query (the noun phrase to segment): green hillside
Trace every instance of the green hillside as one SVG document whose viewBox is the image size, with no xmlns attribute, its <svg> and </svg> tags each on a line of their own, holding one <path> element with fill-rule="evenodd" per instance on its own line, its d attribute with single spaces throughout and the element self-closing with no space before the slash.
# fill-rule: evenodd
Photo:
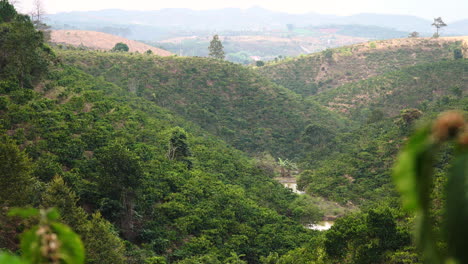
<svg viewBox="0 0 468 264">
<path fill-rule="evenodd" d="M 200 58 L 161 57 L 145 54 L 52 50 L 44 41 L 44 34 L 36 29 L 28 16 L 19 14 L 7 0 L 0 0 L 0 141 L 0 264 L 20 263 L 241 264 L 340 263 L 423 263 L 434 258 L 431 252 L 441 252 L 441 258 L 464 259 L 466 230 L 463 225 L 468 218 L 465 186 L 468 136 L 463 115 L 468 113 L 467 79 L 468 61 L 457 50 L 459 43 L 439 40 L 416 39 L 369 43 L 282 62 L 258 70 L 219 60 Z M 424 212 L 419 232 L 429 238 L 427 260 L 410 237 L 417 213 L 403 210 L 390 174 L 397 155 L 408 137 L 410 142 L 395 171 L 399 190 Z M 461 229 L 460 236 L 431 236 L 430 232 L 445 229 L 445 207 L 449 209 L 451 235 Z M 296 183 L 306 193 L 298 196 L 275 180 L 278 176 Z M 333 220 L 338 217 L 329 231 L 315 231 L 308 228 L 321 220 Z M 276 84 L 259 73 L 284 66 L 285 71 L 272 71 L 277 81 L 292 89 Z M 445 110 L 459 110 L 443 115 L 434 125 L 428 123 Z M 315 74 L 310 65 L 311 58 L 320 64 Z M 446 196 L 443 191 L 446 185 L 456 191 Z M 422 125 L 424 129 L 411 137 L 413 129 Z M 300 61 L 303 68 L 292 67 Z M 319 92 L 311 93 L 314 84 Z M 449 146 L 448 140 L 458 142 Z"/>
<path fill-rule="evenodd" d="M 154 102 L 159 106 L 167 108 L 193 122 L 199 124 L 202 128 L 223 139 L 239 149 L 251 153 L 269 152 L 276 157 L 296 157 L 301 154 L 300 137 L 307 125 L 315 124 L 334 129 L 342 129 L 346 123 L 345 119 L 310 100 L 306 100 L 290 91 L 269 81 L 248 68 L 228 62 L 203 58 L 187 58 L 147 56 L 134 54 L 130 55 L 93 52 L 60 51 L 59 56 L 63 62 L 75 65 L 81 69 L 97 77 L 101 77 L 126 89 L 130 92 Z"/>
<path fill-rule="evenodd" d="M 396 197 L 390 177 L 390 171 L 399 148 L 412 130 L 418 119 L 427 120 L 446 110 L 450 109 L 468 111 L 468 59 L 458 59 L 407 67 L 362 81 L 346 84 L 310 97 L 333 111 L 345 115 L 359 124 L 351 133 L 337 133 L 328 138 L 328 142 L 334 142 L 336 146 L 326 159 L 317 163 L 313 151 L 305 156 L 301 165 L 305 170 L 300 176 L 299 185 L 311 194 L 344 203 L 362 204 L 371 203 L 382 198 Z"/>
<path fill-rule="evenodd" d="M 18 178 L 2 178 L 2 185 L 12 193 L 21 192 L 24 200 L 12 200 L 14 196 L 1 197 L 1 202 L 17 206 L 57 206 L 64 216 L 63 221 L 82 234 L 86 249 L 90 255 L 89 263 L 142 263 L 145 258 L 160 255 L 174 262 L 187 258 L 205 257 L 222 261 L 234 254 L 241 255 L 250 263 L 258 263 L 259 256 L 266 256 L 272 251 L 285 253 L 311 238 L 312 234 L 302 227 L 296 219 L 306 216 L 295 212 L 292 203 L 297 197 L 274 181 L 272 175 L 260 169 L 252 160 L 218 140 L 205 134 L 200 128 L 160 108 L 150 101 L 137 97 L 114 85 L 67 66 L 60 66 L 50 71 L 47 79 L 37 84 L 36 91 L 12 85 L 3 85 L 0 91 L 0 129 L 2 136 L 0 142 L 0 158 L 9 150 L 11 162 L 0 165 L 1 172 L 26 177 L 33 183 L 29 189 L 18 185 Z M 108 223 L 99 216 L 92 223 L 87 213 L 98 212 L 115 226 L 121 236 L 132 243 L 125 250 L 122 239 L 116 237 Z M 17 234 L 11 231 L 0 239 L 1 247 L 8 247 L 8 241 Z M 14 155 L 25 164 L 26 169 L 15 170 L 18 163 L 10 155 Z M 320 213 L 316 210 L 309 220 L 319 219 Z M 99 227 L 101 233 L 91 233 Z M 276 236 L 277 240 L 263 239 Z M 114 246 L 115 252 L 109 255 Z"/>
<path fill-rule="evenodd" d="M 390 71 L 394 71 L 406 66 L 410 66 L 422 63 L 435 62 L 446 59 L 453 59 L 453 50 L 460 47 L 461 43 L 454 40 L 450 40 L 419 38 L 409 38 L 392 40 L 376 41 L 333 49 L 329 49 L 322 52 L 269 64 L 258 69 L 259 73 L 279 84 L 296 92 L 307 96 L 317 94 L 340 86 L 344 84 L 358 81 L 382 74 Z"/>
<path fill-rule="evenodd" d="M 54 234 L 55 230 L 40 228 L 25 234 L 26 239 L 39 238 L 27 249 L 38 255 L 27 256 L 29 251 L 19 252 L 18 235 L 32 226 L 36 219 L 26 221 L 6 215 L 11 207 L 57 208 L 61 216 L 60 220 L 81 236 L 86 253 L 86 263 L 208 263 L 257 263 L 272 252 L 282 255 L 312 239 L 316 234 L 302 226 L 321 219 L 321 212 L 310 200 L 298 197 L 275 181 L 273 174 L 258 163 L 196 125 L 147 99 L 136 95 L 134 90 L 120 87 L 63 63 L 43 41 L 43 34 L 35 30 L 28 17 L 18 14 L 8 2 L 0 0 L 1 51 L 0 56 L 0 172 L 0 263 L 9 263 L 4 252 L 23 254 L 35 263 L 61 258 L 54 252 L 71 251 L 79 241 L 62 240 L 63 236 Z M 65 263 L 82 263 L 77 259 L 65 259 Z"/>
<path fill-rule="evenodd" d="M 369 111 L 378 111 L 385 115 L 394 116 L 404 109 L 409 108 L 418 108 L 424 111 L 430 102 L 441 99 L 446 100 L 450 98 L 462 98 L 467 96 L 468 92 L 468 61 L 460 59 L 408 67 L 401 70 L 388 73 L 362 81 L 346 84 L 336 89 L 323 92 L 313 98 L 332 111 L 339 112 L 351 117 L 356 120 L 360 120 L 365 121 L 372 113 Z"/>
</svg>

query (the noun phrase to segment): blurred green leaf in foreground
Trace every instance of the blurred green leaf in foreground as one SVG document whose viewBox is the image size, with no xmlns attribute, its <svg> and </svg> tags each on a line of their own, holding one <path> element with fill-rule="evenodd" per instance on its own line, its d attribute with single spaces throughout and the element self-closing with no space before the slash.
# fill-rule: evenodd
<svg viewBox="0 0 468 264">
<path fill-rule="evenodd" d="M 410 138 L 398 157 L 393 173 L 395 183 L 402 196 L 404 208 L 417 214 L 416 242 L 423 252 L 428 263 L 468 263 L 468 252 L 466 248 L 465 240 L 468 236 L 468 184 L 468 125 L 462 113 L 452 111 L 442 114 L 432 125 L 428 125 L 420 129 Z M 445 198 L 442 223 L 439 228 L 435 224 L 435 220 L 431 210 L 432 202 L 431 194 L 434 183 L 433 169 L 439 149 L 447 143 L 454 147 L 454 154 L 447 177 L 447 182 L 445 188 Z"/>
</svg>

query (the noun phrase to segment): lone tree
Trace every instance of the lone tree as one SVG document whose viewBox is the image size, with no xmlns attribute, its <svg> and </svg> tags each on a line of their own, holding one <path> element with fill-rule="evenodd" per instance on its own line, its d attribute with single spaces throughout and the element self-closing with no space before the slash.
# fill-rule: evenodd
<svg viewBox="0 0 468 264">
<path fill-rule="evenodd" d="M 436 38 L 440 36 L 439 33 L 439 29 L 448 25 L 444 22 L 443 21 L 441 17 L 437 17 L 439 18 L 434 18 L 434 24 L 433 22 L 432 26 L 436 27 L 436 34 L 435 32 L 434 37 L 436 37 Z"/>
<path fill-rule="evenodd" d="M 408 37 L 411 38 L 418 38 L 420 36 L 418 32 L 414 31 L 415 32 L 410 33 Z"/>
<path fill-rule="evenodd" d="M 129 50 L 129 48 L 127 44 L 120 42 L 116 44 L 115 43 L 114 49 L 113 47 L 112 51 L 119 51 L 128 52 Z"/>
<path fill-rule="evenodd" d="M 220 40 L 219 41 L 219 37 L 216 33 L 216 35 L 214 35 L 212 41 L 211 39 L 210 45 L 208 48 L 209 52 L 209 56 L 214 58 L 223 60 L 225 58 L 225 54 L 223 48 L 223 46 Z"/>
<path fill-rule="evenodd" d="M 36 28 L 42 24 L 43 24 L 44 17 L 46 13 L 44 7 L 43 1 L 41 0 L 34 0 L 33 3 L 33 9 L 30 13 L 30 16 L 33 23 L 36 27 Z"/>
<path fill-rule="evenodd" d="M 22 88 L 33 88 L 33 84 L 40 79 L 43 75 L 47 73 L 48 68 L 47 66 L 53 62 L 54 56 L 50 48 L 44 44 L 44 37 L 43 33 L 36 30 L 33 24 L 28 16 L 17 13 L 14 7 L 6 0 L 0 0 L 0 80 L 10 82 L 6 87 L 11 87 L 7 89 L 14 89 L 12 85 L 16 85 Z M 17 51 L 21 48 L 21 52 Z"/>
<path fill-rule="evenodd" d="M 192 156 L 189 146 L 187 142 L 187 136 L 185 131 L 181 128 L 177 128 L 177 129 L 173 131 L 170 139 L 168 151 L 167 155 L 168 159 L 173 160 L 181 161 L 186 163 L 188 169 L 192 169 L 192 161 L 188 158 Z"/>
<path fill-rule="evenodd" d="M 44 7 L 43 0 L 34 0 L 33 3 L 33 9 L 30 13 L 31 20 L 35 28 L 40 31 L 43 32 L 44 38 L 46 41 L 50 41 L 51 37 L 51 33 L 50 28 L 44 21 L 45 15 L 46 15 L 46 11 Z"/>
</svg>

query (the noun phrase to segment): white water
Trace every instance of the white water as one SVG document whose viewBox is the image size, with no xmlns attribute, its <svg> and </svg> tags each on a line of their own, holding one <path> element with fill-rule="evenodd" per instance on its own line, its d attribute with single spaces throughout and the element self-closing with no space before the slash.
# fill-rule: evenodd
<svg viewBox="0 0 468 264">
<path fill-rule="evenodd" d="M 308 228 L 314 230 L 323 231 L 328 230 L 333 226 L 334 222 L 330 221 L 323 221 L 316 224 L 310 225 L 309 224 Z"/>
<path fill-rule="evenodd" d="M 298 190 L 297 187 L 296 179 L 294 178 L 277 178 L 278 181 L 285 187 L 291 189 L 294 193 L 301 194 L 305 194 L 305 192 Z M 321 221 L 316 224 L 310 225 L 306 227 L 313 230 L 323 231 L 328 230 L 333 226 L 334 222 L 332 221 Z"/>
<path fill-rule="evenodd" d="M 306 193 L 297 189 L 297 183 L 283 183 L 283 185 L 287 188 L 291 189 L 294 193 L 300 194 L 304 194 Z"/>
</svg>

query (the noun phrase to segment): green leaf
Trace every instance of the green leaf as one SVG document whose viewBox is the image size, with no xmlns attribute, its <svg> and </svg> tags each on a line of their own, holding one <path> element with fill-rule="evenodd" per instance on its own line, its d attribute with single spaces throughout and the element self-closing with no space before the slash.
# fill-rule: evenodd
<svg viewBox="0 0 468 264">
<path fill-rule="evenodd" d="M 449 172 L 449 178 L 447 183 L 446 224 L 447 239 L 449 252 L 450 256 L 455 258 L 460 263 L 468 263 L 468 252 L 466 249 L 466 239 L 468 236 L 468 225 L 465 225 L 468 221 L 468 153 L 466 150 L 465 153 L 456 157 L 452 167 Z"/>
<path fill-rule="evenodd" d="M 40 237 L 37 233 L 38 227 L 36 226 L 31 229 L 24 232 L 21 236 L 21 242 L 20 244 L 23 258 L 25 258 L 28 262 L 33 263 L 42 263 L 43 257 L 42 257 L 40 249 L 41 245 L 41 241 Z"/>
<path fill-rule="evenodd" d="M 17 256 L 10 254 L 9 254 L 6 252 L 0 252 L 0 264 L 27 264 L 27 262 L 26 262 Z"/>
<path fill-rule="evenodd" d="M 67 226 L 63 224 L 59 223 L 52 223 L 51 226 L 54 233 L 56 233 L 58 238 L 60 242 L 60 252 L 59 250 L 60 257 L 65 263 L 70 264 L 80 264 L 84 263 L 84 257 L 85 259 L 84 251 L 84 247 L 81 240 L 79 236 L 75 233 Z"/>
<path fill-rule="evenodd" d="M 405 209 L 413 211 L 419 209 L 423 209 L 427 206 L 429 199 L 429 195 L 431 180 L 432 154 L 435 150 L 436 145 L 434 144 L 430 134 L 430 126 L 420 130 L 410 139 L 398 157 L 393 172 L 393 178 L 397 188 L 402 195 L 404 207 Z"/>
<path fill-rule="evenodd" d="M 26 264 L 28 263 L 22 260 L 22 259 L 17 256 L 9 254 L 5 252 L 0 252 L 0 264 Z"/>
<path fill-rule="evenodd" d="M 39 210 L 34 208 L 13 208 L 8 212 L 8 216 L 16 216 L 24 218 L 28 218 L 34 216 L 38 216 L 39 214 Z"/>
<path fill-rule="evenodd" d="M 57 220 L 60 216 L 60 215 L 57 209 L 55 208 L 51 208 L 46 211 L 46 216 L 49 221 Z"/>
</svg>

